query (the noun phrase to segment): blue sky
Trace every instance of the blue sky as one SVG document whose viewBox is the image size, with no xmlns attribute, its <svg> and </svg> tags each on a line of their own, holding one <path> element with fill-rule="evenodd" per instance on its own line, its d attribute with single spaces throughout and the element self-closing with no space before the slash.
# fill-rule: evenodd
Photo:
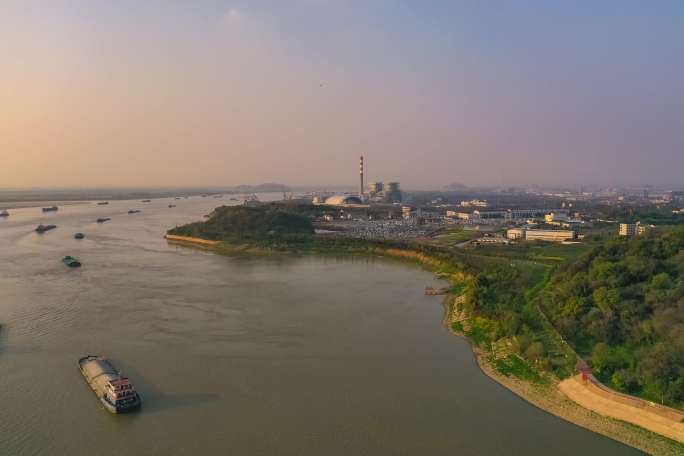
<svg viewBox="0 0 684 456">
<path fill-rule="evenodd" d="M 7 166 L 0 169 L 0 181 L 7 185 L 190 185 L 274 181 L 308 184 L 355 183 L 355 162 L 360 153 L 367 157 L 370 178 L 399 180 L 416 189 L 458 182 L 474 185 L 543 184 L 680 185 L 684 158 L 684 1 L 410 1 L 406 0 L 176 1 L 8 1 L 0 4 L 0 95 L 5 101 L 0 112 L 9 122 L 0 127 L 0 153 Z M 195 166 L 187 168 L 189 154 Z"/>
</svg>

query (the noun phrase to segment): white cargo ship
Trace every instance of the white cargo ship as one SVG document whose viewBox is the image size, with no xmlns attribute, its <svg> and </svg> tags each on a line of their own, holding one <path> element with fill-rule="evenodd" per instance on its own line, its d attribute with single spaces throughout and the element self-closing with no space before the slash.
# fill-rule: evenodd
<svg viewBox="0 0 684 456">
<path fill-rule="evenodd" d="M 127 377 L 121 375 L 108 360 L 100 356 L 93 355 L 89 355 L 79 359 L 79 367 L 83 376 L 101 402 L 107 410 L 113 413 L 122 413 L 140 408 L 141 404 L 141 398 L 135 390 Z"/>
</svg>

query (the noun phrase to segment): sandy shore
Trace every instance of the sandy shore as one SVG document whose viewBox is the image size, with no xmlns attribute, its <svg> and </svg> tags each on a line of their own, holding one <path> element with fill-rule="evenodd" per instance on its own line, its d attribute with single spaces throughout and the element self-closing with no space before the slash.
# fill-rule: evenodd
<svg viewBox="0 0 684 456">
<path fill-rule="evenodd" d="M 219 245 L 219 241 L 215 241 L 198 238 L 185 236 L 169 235 L 165 235 L 165 239 L 168 241 L 177 243 L 197 245 L 207 247 L 215 247 Z"/>
</svg>

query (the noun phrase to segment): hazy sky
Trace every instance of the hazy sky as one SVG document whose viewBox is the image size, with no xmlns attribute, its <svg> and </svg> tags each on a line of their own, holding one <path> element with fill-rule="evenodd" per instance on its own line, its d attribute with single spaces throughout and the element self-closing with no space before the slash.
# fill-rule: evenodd
<svg viewBox="0 0 684 456">
<path fill-rule="evenodd" d="M 272 181 L 293 184 L 356 184 L 358 154 L 366 155 L 368 179 L 398 180 L 408 188 L 437 187 L 454 181 L 469 184 L 682 184 L 684 167 L 684 0 L 633 1 L 282 0 L 163 0 L 42 0 L 0 0 L 0 187 L 27 186 L 227 185 Z"/>
</svg>

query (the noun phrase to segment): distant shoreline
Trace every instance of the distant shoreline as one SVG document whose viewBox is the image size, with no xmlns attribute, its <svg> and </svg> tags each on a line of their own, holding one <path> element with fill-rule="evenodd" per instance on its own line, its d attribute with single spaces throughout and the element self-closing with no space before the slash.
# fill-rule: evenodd
<svg viewBox="0 0 684 456">
<path fill-rule="evenodd" d="M 157 199 L 163 198 L 186 197 L 205 195 L 224 195 L 270 193 L 280 193 L 284 191 L 291 191 L 287 186 L 280 184 L 262 184 L 253 186 L 243 185 L 232 187 L 178 187 L 138 188 L 134 187 L 126 188 L 61 188 L 38 188 L 34 189 L 28 188 L 0 188 L 0 208 L 7 205 L 20 203 L 61 202 L 59 203 L 92 201 L 115 200 Z"/>
<path fill-rule="evenodd" d="M 598 414 L 578 404 L 570 399 L 559 390 L 560 379 L 551 376 L 545 377 L 543 382 L 538 383 L 519 379 L 513 376 L 507 376 L 497 371 L 484 352 L 473 344 L 465 335 L 452 327 L 453 321 L 464 321 L 462 315 L 458 315 L 455 303 L 457 296 L 448 295 L 443 302 L 445 311 L 443 322 L 451 334 L 465 338 L 470 344 L 475 360 L 483 374 L 536 407 L 564 420 L 650 454 L 669 456 L 681 455 L 684 445 L 654 432 L 622 421 Z M 221 253 L 266 253 L 270 250 L 247 244 L 232 244 L 219 241 L 212 241 L 193 237 L 166 235 L 168 242 L 208 249 Z M 438 269 L 442 261 L 417 251 L 394 248 L 381 249 L 374 247 L 372 252 L 410 261 L 416 261 L 428 270 Z M 462 272 L 458 274 L 440 274 L 441 277 L 446 278 L 452 283 L 461 281 L 465 278 Z"/>
<path fill-rule="evenodd" d="M 69 206 L 86 204 L 90 204 L 92 201 L 82 201 L 78 200 L 68 201 L 58 201 L 46 200 L 44 201 L 27 201 L 5 202 L 0 202 L 0 210 L 7 209 L 20 209 L 40 207 L 46 207 L 55 205 L 58 206 Z"/>
</svg>

